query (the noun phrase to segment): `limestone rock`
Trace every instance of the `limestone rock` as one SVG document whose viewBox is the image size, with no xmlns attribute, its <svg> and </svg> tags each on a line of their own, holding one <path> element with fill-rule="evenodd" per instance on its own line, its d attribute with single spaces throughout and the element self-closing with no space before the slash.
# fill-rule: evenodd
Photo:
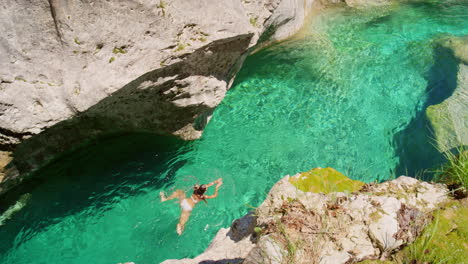
<svg viewBox="0 0 468 264">
<path fill-rule="evenodd" d="M 6 151 L 0 151 L 0 184 L 2 181 L 5 173 L 4 172 L 4 167 L 12 160 L 11 153 Z"/>
<path fill-rule="evenodd" d="M 438 149 L 443 152 L 450 150 L 459 146 L 468 145 L 468 66 L 460 63 L 458 75 L 457 87 L 452 96 L 441 103 L 437 105 L 429 106 L 426 111 L 426 114 L 434 131 L 435 136 Z"/>
<path fill-rule="evenodd" d="M 283 241 L 283 246 L 287 248 L 293 246 L 299 248 L 308 253 L 294 263 L 343 263 L 368 259 L 384 258 L 394 250 L 414 240 L 425 225 L 429 212 L 448 199 L 446 194 L 447 190 L 444 185 L 427 183 L 403 176 L 395 180 L 375 185 L 366 185 L 360 192 L 348 193 L 330 193 L 326 195 L 319 193 L 305 193 L 299 190 L 293 191 L 288 177 L 284 178 L 273 187 L 264 203 L 257 210 L 258 219 L 257 224 L 265 229 L 265 232 L 278 241 Z M 292 257 L 289 251 L 288 259 Z"/>
<path fill-rule="evenodd" d="M 394 0 L 319 0 L 320 3 L 325 6 L 332 5 L 342 4 L 344 3 L 348 6 L 354 8 L 365 8 L 381 6 L 386 6 L 398 1 Z"/>
<path fill-rule="evenodd" d="M 271 237 L 271 236 L 267 235 L 260 238 L 256 245 L 251 251 L 242 264 L 256 264 L 261 263 L 280 264 L 284 263 L 287 255 L 287 251 L 282 244 Z"/>
<path fill-rule="evenodd" d="M 164 264 L 196 264 L 204 261 L 213 262 L 221 264 L 225 264 L 229 263 L 233 264 L 240 263 L 244 260 L 255 245 L 253 242 L 253 229 L 256 223 L 256 218 L 250 213 L 245 216 L 234 221 L 230 228 L 227 229 L 223 228 L 219 231 L 205 252 L 193 259 L 171 260 L 167 260 L 161 263 Z"/>
<path fill-rule="evenodd" d="M 346 4 L 351 7 L 359 8 L 366 7 L 379 6 L 388 5 L 395 1 L 389 0 L 345 0 Z"/>
<path fill-rule="evenodd" d="M 403 176 L 391 181 L 379 184 L 367 184 L 357 192 L 342 192 L 318 193 L 304 192 L 296 188 L 291 182 L 292 177 L 286 176 L 273 186 L 264 202 L 256 209 L 256 231 L 250 235 L 251 240 L 242 254 L 228 256 L 220 250 L 215 257 L 211 249 L 216 248 L 239 250 L 240 243 L 245 243 L 246 236 L 244 231 L 240 232 L 243 238 L 237 244 L 225 239 L 227 232 L 223 230 L 219 232 L 206 252 L 194 259 L 211 261 L 208 256 L 214 260 L 230 259 L 232 263 L 296 263 L 331 263 L 335 264 L 374 259 L 384 259 L 403 245 L 410 243 L 416 239 L 431 218 L 429 214 L 441 204 L 448 201 L 446 186 L 439 184 L 432 184 Z M 239 223 L 232 226 L 249 226 L 238 230 L 251 230 L 250 223 L 245 225 Z M 172 261 L 167 263 L 195 263 L 187 260 Z M 245 221 L 245 217 L 235 221 Z M 301 177 L 301 173 L 293 177 Z"/>
<path fill-rule="evenodd" d="M 263 41 L 262 45 L 265 45 L 274 42 L 282 40 L 291 36 L 298 31 L 302 26 L 312 7 L 314 0 L 281 0 L 277 5 L 276 10 L 265 22 L 265 31 L 262 36 L 260 41 Z M 274 8 L 274 5 L 269 5 L 273 8 Z"/>
<path fill-rule="evenodd" d="M 398 223 L 395 216 L 392 216 L 385 214 L 375 222 L 371 223 L 369 227 L 369 234 L 371 238 L 375 241 L 382 252 L 389 252 L 395 249 L 402 244 L 402 241 L 397 241 L 394 237 L 398 230 Z"/>
<path fill-rule="evenodd" d="M 350 257 L 350 255 L 348 253 L 344 252 L 338 252 L 332 255 L 327 255 L 322 258 L 321 259 L 319 263 L 320 264 L 330 264 L 341 263 L 345 263 Z"/>
<path fill-rule="evenodd" d="M 468 144 L 468 37 L 452 37 L 440 40 L 441 45 L 452 50 L 455 56 L 460 62 L 457 77 L 457 87 L 451 96 L 440 104 L 429 106 L 426 111 L 426 115 L 433 129 L 438 149 L 443 152 Z"/>
<path fill-rule="evenodd" d="M 262 34 L 262 42 L 277 41 L 289 36 L 299 29 L 309 11 L 312 0 L 265 0 L 243 1 L 220 0 L 198 1 L 181 0 L 93 1 L 77 1 L 67 2 L 52 0 L 13 1 L 5 0 L 0 5 L 0 29 L 3 33 L 0 42 L 0 147 L 13 152 L 12 173 L 6 173 L 0 189 L 0 194 L 43 165 L 60 155 L 94 139 L 115 133 L 130 132 L 145 132 L 175 136 L 188 140 L 199 138 L 216 105 L 221 101 L 248 53 Z"/>
<path fill-rule="evenodd" d="M 464 36 L 462 37 L 451 37 L 445 38 L 441 40 L 441 45 L 450 49 L 453 51 L 455 57 L 460 60 L 460 62 L 466 65 L 468 65 L 468 36 Z"/>
</svg>

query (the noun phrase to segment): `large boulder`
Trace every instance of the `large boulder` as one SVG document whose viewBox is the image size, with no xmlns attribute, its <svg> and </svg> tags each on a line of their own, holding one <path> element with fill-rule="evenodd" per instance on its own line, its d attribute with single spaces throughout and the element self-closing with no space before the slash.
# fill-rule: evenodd
<svg viewBox="0 0 468 264">
<path fill-rule="evenodd" d="M 0 28 L 3 33 L 0 42 L 0 150 L 12 153 L 14 158 L 7 169 L 0 168 L 0 194 L 23 180 L 25 176 L 57 157 L 89 141 L 115 133 L 144 132 L 176 136 L 186 140 L 199 138 L 215 107 L 220 103 L 248 52 L 263 34 L 262 41 L 276 41 L 286 38 L 299 29 L 310 9 L 312 0 L 266 0 L 244 1 L 218 0 L 190 1 L 186 0 L 90 1 L 77 1 L 67 2 L 52 0 L 15 1 L 7 0 L 0 4 Z"/>
<path fill-rule="evenodd" d="M 302 191 L 303 185 L 297 185 L 299 179 L 307 182 L 307 177 L 314 177 L 318 172 L 327 175 L 322 181 L 328 181 L 329 185 L 342 184 L 347 178 L 332 168 L 322 169 L 318 168 L 307 173 L 301 173 L 292 177 L 286 176 L 273 186 L 264 202 L 255 210 L 255 218 L 242 218 L 234 222 L 230 229 L 221 229 L 207 250 L 202 254 L 193 259 L 167 260 L 163 264 L 216 263 L 242 263 L 246 264 L 269 263 L 312 263 L 331 264 L 348 263 L 371 259 L 383 259 L 416 239 L 431 218 L 431 213 L 441 205 L 449 200 L 446 187 L 441 184 L 433 184 L 402 176 L 394 180 L 379 184 L 360 184 L 359 189 L 355 184 L 360 183 L 348 179 L 350 184 L 341 192 L 324 189 L 327 194 L 315 187 L 316 192 Z M 246 232 L 236 241 L 229 230 L 237 230 L 239 225 L 244 226 L 240 230 L 250 230 L 250 234 Z M 245 221 L 249 219 L 248 224 L 240 225 L 239 221 Z"/>
</svg>

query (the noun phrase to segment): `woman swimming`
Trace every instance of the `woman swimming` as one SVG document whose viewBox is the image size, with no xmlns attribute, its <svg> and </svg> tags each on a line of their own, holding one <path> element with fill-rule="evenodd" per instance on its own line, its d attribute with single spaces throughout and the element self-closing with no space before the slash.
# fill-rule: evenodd
<svg viewBox="0 0 468 264">
<path fill-rule="evenodd" d="M 202 200 L 207 203 L 206 199 L 211 199 L 217 197 L 219 188 L 223 183 L 221 177 L 212 183 L 199 185 L 198 184 L 194 186 L 194 190 L 191 196 L 187 198 L 183 190 L 177 190 L 168 197 L 165 197 L 164 193 L 160 191 L 161 202 L 173 199 L 178 198 L 181 209 L 181 213 L 179 221 L 176 230 L 179 235 L 181 235 L 184 229 L 186 223 L 194 207 L 198 202 Z M 213 195 L 204 195 L 208 187 L 210 187 L 216 183 L 215 191 Z"/>
</svg>

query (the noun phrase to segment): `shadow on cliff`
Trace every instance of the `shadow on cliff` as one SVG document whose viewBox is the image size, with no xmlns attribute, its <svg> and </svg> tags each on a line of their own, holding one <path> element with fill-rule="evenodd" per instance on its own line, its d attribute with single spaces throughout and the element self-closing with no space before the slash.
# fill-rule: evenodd
<svg viewBox="0 0 468 264">
<path fill-rule="evenodd" d="M 29 193 L 31 198 L 21 210 L 17 212 L 0 227 L 0 255 L 16 244 L 23 242 L 57 222 L 62 221 L 64 217 L 80 213 L 95 215 L 112 208 L 116 203 L 131 196 L 142 195 L 170 183 L 175 173 L 186 161 L 174 158 L 184 152 L 186 143 L 180 140 L 147 134 L 127 134 L 113 137 L 98 141 L 67 156 L 41 169 L 36 173 L 41 176 L 8 192 L 0 201 L 0 215 L 14 204 L 22 194 Z"/>
<path fill-rule="evenodd" d="M 438 45 L 434 48 L 434 63 L 425 77 L 428 82 L 427 91 L 427 99 L 420 111 L 417 112 L 415 118 L 410 122 L 406 128 L 398 133 L 394 137 L 394 142 L 397 146 L 397 154 L 400 160 L 398 165 L 395 170 L 397 176 L 401 175 L 416 176 L 422 177 L 425 180 L 431 180 L 433 174 L 429 170 L 444 162 L 446 158 L 434 147 L 434 135 L 425 113 L 427 107 L 431 105 L 439 104 L 452 95 L 457 85 L 458 62 L 451 49 Z"/>
<path fill-rule="evenodd" d="M 30 138 L 18 145 L 13 154 L 14 159 L 10 166 L 6 179 L 13 182 L 21 175 L 29 174 L 52 161 L 58 157 L 98 138 L 117 133 L 138 132 L 147 132 L 162 135 L 171 135 L 189 125 L 194 130 L 202 130 L 213 110 L 213 106 L 204 104 L 202 100 L 197 103 L 189 103 L 185 106 L 177 105 L 174 101 L 191 96 L 185 88 L 195 86 L 195 91 L 214 89 L 218 88 L 225 91 L 226 87 L 212 87 L 204 82 L 212 80 L 220 86 L 225 86 L 234 75 L 239 63 L 239 59 L 246 52 L 253 34 L 247 34 L 214 41 L 192 53 L 178 57 L 181 61 L 159 69 L 144 74 L 82 113 L 78 113 L 71 119 L 63 121 Z M 195 94 L 200 98 L 206 95 Z"/>
</svg>

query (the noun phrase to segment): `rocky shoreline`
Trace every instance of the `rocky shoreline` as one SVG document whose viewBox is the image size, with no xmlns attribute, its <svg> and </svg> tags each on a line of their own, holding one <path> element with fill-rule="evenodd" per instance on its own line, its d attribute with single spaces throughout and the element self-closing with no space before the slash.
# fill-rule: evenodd
<svg viewBox="0 0 468 264">
<path fill-rule="evenodd" d="M 246 264 L 263 263 L 316 263 L 325 264 L 354 263 L 367 260 L 381 261 L 388 259 L 416 239 L 433 218 L 432 213 L 451 201 L 446 186 L 442 184 L 430 183 L 403 176 L 393 180 L 378 184 L 357 185 L 343 175 L 331 168 L 318 168 L 306 173 L 302 173 L 292 176 L 286 176 L 273 186 L 264 202 L 254 211 L 233 222 L 230 228 L 221 228 L 204 253 L 192 259 L 166 260 L 162 264 L 221 263 L 242 263 Z M 319 177 L 332 186 L 341 186 L 341 191 L 311 185 L 316 192 L 305 191 L 299 182 L 313 181 L 313 177 Z"/>
<path fill-rule="evenodd" d="M 124 2 L 117 4 L 108 2 L 93 6 L 89 3 L 66 5 L 54 1 L 36 0 L 38 6 L 33 9 L 22 8 L 23 2 L 5 1 L 0 26 L 6 33 L 0 44 L 7 59 L 0 61 L 0 153 L 0 195 L 32 176 L 37 170 L 59 157 L 98 139 L 122 133 L 140 132 L 175 136 L 188 141 L 199 138 L 215 107 L 221 102 L 249 52 L 287 38 L 300 30 L 308 15 L 330 5 L 343 4 L 356 8 L 395 3 L 390 0 L 369 1 L 365 0 L 295 0 L 219 1 L 195 5 L 191 8 L 183 8 L 194 4 L 181 0 L 149 4 Z M 466 116 L 466 37 L 445 39 L 441 44 L 452 51 L 460 62 L 457 88 L 453 96 L 442 103 L 428 108 L 426 114 L 434 130 L 438 148 L 443 151 L 468 143 L 466 124 L 462 121 Z M 15 17 L 36 23 L 9 25 Z M 17 96 L 17 90 L 22 90 L 22 96 Z M 221 16 L 217 10 L 224 10 Z"/>
<path fill-rule="evenodd" d="M 312 4 L 329 5 L 344 3 L 352 7 L 390 4 L 391 0 L 297 0 L 219 1 L 197 2 L 183 0 L 147 2 L 136 1 L 63 3 L 53 0 L 35 0 L 31 2 L 7 0 L 2 3 L 0 25 L 5 35 L 0 41 L 0 53 L 5 56 L 0 62 L 0 196 L 24 181 L 36 171 L 56 158 L 94 140 L 119 133 L 140 132 L 174 136 L 191 141 L 200 137 L 215 108 L 224 98 L 245 58 L 251 51 L 288 38 L 298 31 L 312 10 Z M 406 176 L 379 184 L 368 184 L 352 181 L 331 168 L 317 168 L 309 172 L 285 177 L 275 184 L 265 200 L 256 210 L 233 222 L 230 228 L 222 228 L 204 253 L 192 259 L 166 260 L 164 264 L 189 263 L 311 263 L 330 264 L 393 260 L 419 238 L 434 221 L 434 213 L 444 208 L 450 223 L 448 234 L 463 229 L 453 218 L 466 215 L 467 199 L 456 203 L 448 195 L 449 191 L 445 185 L 420 181 Z M 450 37 L 437 44 L 453 53 L 459 63 L 455 91 L 447 100 L 427 108 L 426 115 L 434 131 L 437 147 L 442 153 L 468 144 L 468 39 L 464 37 Z M 19 202 L 0 220 L 0 224 L 22 207 Z M 460 243 L 462 251 L 468 252 L 468 244 Z"/>
</svg>

